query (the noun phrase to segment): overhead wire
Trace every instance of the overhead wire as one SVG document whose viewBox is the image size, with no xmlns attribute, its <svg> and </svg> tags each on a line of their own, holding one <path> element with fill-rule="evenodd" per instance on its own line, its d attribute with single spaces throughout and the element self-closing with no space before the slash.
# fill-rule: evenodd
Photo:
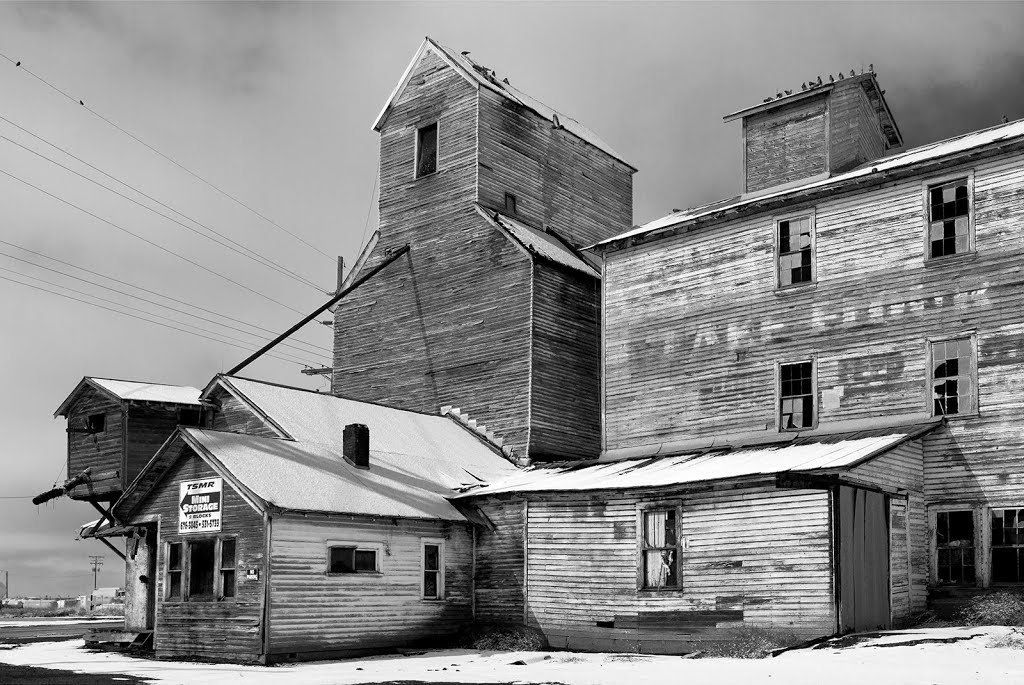
<svg viewBox="0 0 1024 685">
<path fill-rule="evenodd" d="M 133 314 L 117 309 L 52 290 L 0 275 L 0 279 L 19 284 L 37 290 L 45 292 L 126 316 L 132 318 L 144 321 L 180 332 L 245 350 L 251 350 L 251 344 L 239 344 L 179 327 L 185 325 L 165 317 L 161 317 L 178 325 L 172 325 Z M 286 357 L 281 355 L 268 353 L 267 356 L 308 367 L 318 366 L 320 362 L 312 362 Z M 65 288 L 65 290 L 104 301 L 111 302 L 100 297 Z M 112 302 L 114 305 L 129 307 L 120 303 Z M 27 276 L 36 280 L 44 281 Z M 64 287 L 59 285 L 55 287 Z M 212 335 L 220 335 L 215 333 Z"/>
<path fill-rule="evenodd" d="M 240 329 L 210 318 L 201 316 L 196 314 L 108 286 L 49 267 L 32 262 L 0 251 L 0 255 L 59 275 L 79 281 L 163 308 L 216 325 L 220 326 L 229 330 L 258 338 L 263 341 L 269 340 L 265 336 Z M 310 350 L 298 347 L 293 343 L 281 342 L 282 346 L 292 348 L 299 352 L 308 354 L 320 351 L 330 354 L 331 350 L 325 347 L 316 346 L 317 350 Z"/>
<path fill-rule="evenodd" d="M 86 214 L 116 229 L 134 237 L 148 244 L 191 264 L 196 267 L 260 297 L 299 314 L 303 312 L 243 284 L 221 273 L 207 267 L 175 251 L 161 245 L 127 229 L 84 208 L 0 168 L 0 173 Z"/>
<path fill-rule="evenodd" d="M 49 260 L 114 282 L 135 289 L 199 310 L 272 335 L 277 336 L 279 331 L 267 328 L 221 313 L 214 311 L 196 304 L 177 298 L 125 281 L 86 268 L 4 240 L 0 239 L 0 244 L 15 248 Z M 332 352 L 329 348 L 313 344 L 296 338 L 292 338 L 293 342 L 298 343 L 321 350 Z M 70 274 L 65 274 L 73 278 Z"/>
<path fill-rule="evenodd" d="M 167 204 L 124 181 L 5 117 L 0 114 L 0 119 L 30 136 L 127 188 L 227 241 L 232 245 L 227 245 L 195 230 L 191 227 L 109 187 L 84 174 L 5 136 L 0 135 L 4 140 L 103 188 L 152 212 L 231 250 L 326 294 L 332 294 L 312 281 L 264 256 L 258 252 L 214 229 L 202 222 Z"/>
<path fill-rule="evenodd" d="M 164 153 L 139 138 L 116 123 L 85 104 L 82 99 L 76 99 L 68 93 L 26 67 L 22 62 L 13 60 L 4 53 L 0 52 L 1 57 L 72 102 L 78 104 L 93 115 L 185 172 L 225 197 L 226 197 L 268 223 L 291 236 L 313 250 L 334 262 L 335 258 L 305 240 L 299 236 L 250 206 L 241 200 L 194 172 Z"/>
</svg>

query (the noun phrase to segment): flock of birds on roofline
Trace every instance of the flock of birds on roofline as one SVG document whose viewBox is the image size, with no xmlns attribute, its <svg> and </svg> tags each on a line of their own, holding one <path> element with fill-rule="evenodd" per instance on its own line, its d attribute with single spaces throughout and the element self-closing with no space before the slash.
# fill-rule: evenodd
<svg viewBox="0 0 1024 685">
<path fill-rule="evenodd" d="M 801 84 L 801 91 L 806 91 L 823 85 L 823 78 L 819 75 L 816 80 L 807 81 Z M 763 100 L 763 103 L 768 103 L 778 99 L 792 95 L 794 91 L 790 90 L 785 90 L 782 92 L 777 93 L 775 97 L 768 97 Z M 831 73 L 828 77 L 829 83 L 835 83 L 837 79 Z M 872 62 L 867 69 L 867 73 L 875 74 Z M 857 76 L 855 70 L 851 69 L 849 73 L 850 78 Z M 838 74 L 838 80 L 843 80 L 845 77 L 841 70 Z M 861 74 L 866 73 L 862 67 Z"/>
</svg>

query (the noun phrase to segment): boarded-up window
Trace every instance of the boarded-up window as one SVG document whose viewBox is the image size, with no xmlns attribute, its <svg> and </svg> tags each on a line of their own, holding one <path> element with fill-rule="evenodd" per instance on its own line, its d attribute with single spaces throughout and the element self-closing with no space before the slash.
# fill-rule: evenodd
<svg viewBox="0 0 1024 685">
<path fill-rule="evenodd" d="M 780 415 L 779 424 L 781 430 L 796 430 L 813 427 L 815 403 L 813 375 L 813 362 L 804 362 L 780 365 L 779 375 L 780 381 L 779 408 Z"/>
<path fill-rule="evenodd" d="M 992 554 L 991 579 L 993 583 L 1024 583 L 1024 509 L 992 510 Z"/>
<path fill-rule="evenodd" d="M 182 543 L 171 543 L 167 545 L 166 578 L 166 585 L 165 598 L 168 600 L 180 600 L 183 598 L 182 589 Z"/>
<path fill-rule="evenodd" d="M 517 198 L 514 194 L 506 192 L 504 197 L 505 213 L 512 215 L 517 215 Z"/>
<path fill-rule="evenodd" d="M 215 565 L 215 558 L 216 540 L 200 540 L 189 543 L 189 577 L 188 599 L 211 599 L 214 595 Z"/>
<path fill-rule="evenodd" d="M 236 584 L 236 547 L 234 538 L 228 538 L 221 541 L 220 567 L 221 583 L 221 596 L 226 597 L 234 597 Z"/>
<path fill-rule="evenodd" d="M 373 573 L 378 573 L 377 554 L 376 549 L 366 549 L 353 546 L 331 546 L 328 552 L 328 574 Z"/>
<path fill-rule="evenodd" d="M 778 235 L 778 286 L 785 287 L 813 282 L 813 221 L 811 216 L 803 216 L 777 221 Z"/>
<path fill-rule="evenodd" d="M 960 511 L 938 512 L 936 518 L 937 579 L 940 584 L 963 585 L 974 585 L 976 580 L 975 564 L 974 520 L 972 510 Z"/>
<path fill-rule="evenodd" d="M 929 222 L 928 227 L 928 254 L 932 258 L 968 252 L 971 248 L 971 229 L 969 187 L 967 177 L 950 182 L 928 187 Z"/>
<path fill-rule="evenodd" d="M 649 589 L 674 588 L 679 586 L 678 557 L 677 512 L 675 508 L 652 509 L 643 511 L 642 563 L 643 587 Z"/>
<path fill-rule="evenodd" d="M 976 396 L 974 378 L 974 357 L 972 340 L 968 338 L 958 339 L 931 343 L 931 383 L 933 404 L 932 409 L 934 416 L 946 416 L 976 411 Z"/>
<path fill-rule="evenodd" d="M 438 126 L 436 122 L 420 128 L 417 132 L 416 159 L 416 178 L 437 172 L 438 144 Z"/>
<path fill-rule="evenodd" d="M 443 597 L 443 545 L 438 541 L 433 542 L 423 542 L 422 549 L 423 553 L 422 564 L 423 581 L 422 590 L 422 598 L 427 599 L 439 599 Z"/>
</svg>

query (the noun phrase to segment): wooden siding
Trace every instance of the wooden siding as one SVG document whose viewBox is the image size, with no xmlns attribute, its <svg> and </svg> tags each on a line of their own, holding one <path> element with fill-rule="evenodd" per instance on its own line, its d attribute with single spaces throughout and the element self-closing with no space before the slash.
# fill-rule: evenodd
<svg viewBox="0 0 1024 685">
<path fill-rule="evenodd" d="M 498 94 L 486 89 L 479 89 L 479 201 L 487 207 L 504 208 L 504 196 L 507 191 L 517 196 L 517 216 L 536 226 L 550 226 L 578 246 L 590 245 L 628 230 L 632 225 L 632 169 L 548 120 Z"/>
<path fill-rule="evenodd" d="M 524 509 L 523 500 L 517 497 L 507 497 L 482 498 L 474 502 L 494 525 L 494 531 L 481 527 L 476 528 L 474 585 L 475 593 L 475 621 L 483 623 L 501 623 L 522 624 L 524 617 Z"/>
<path fill-rule="evenodd" d="M 532 380 L 530 415 L 530 457 L 542 460 L 547 454 L 559 458 L 596 458 L 600 452 L 599 306 L 599 280 L 572 271 L 539 262 L 534 266 Z"/>
<path fill-rule="evenodd" d="M 178 423 L 178 409 L 173 406 L 129 404 L 126 424 L 127 440 L 126 476 L 125 483 L 129 485 L 174 431 Z"/>
<path fill-rule="evenodd" d="M 1020 265 L 1024 250 L 1020 226 L 1024 224 L 1024 155 L 1015 153 L 965 166 L 943 168 L 940 176 L 903 180 L 822 200 L 815 205 L 817 283 L 781 291 L 775 289 L 773 215 L 761 215 L 700 227 L 679 235 L 609 253 L 606 269 L 606 418 L 609 449 L 742 431 L 775 431 L 775 364 L 815 357 L 819 426 L 835 420 L 876 418 L 929 411 L 927 340 L 976 335 L 979 413 L 950 418 L 948 425 L 923 437 L 924 493 L 926 504 L 966 505 L 993 502 L 1024 505 L 1024 427 L 1019 420 L 1024 401 L 1024 326 L 1018 319 L 1024 300 Z M 925 189 L 929 180 L 973 173 L 977 252 L 929 262 L 924 261 Z M 986 542 L 978 538 L 979 554 L 987 556 Z"/>
<path fill-rule="evenodd" d="M 178 534 L 179 484 L 183 481 L 214 477 L 219 474 L 189 449 L 187 455 L 178 460 L 135 513 L 134 521 L 159 517 L 159 543 L 156 582 L 151 585 L 157 593 L 157 612 L 154 645 L 157 656 L 222 661 L 257 661 L 262 653 L 262 603 L 264 591 L 266 542 L 262 515 L 252 507 L 224 480 L 222 500 L 222 531 L 216 534 Z M 168 542 L 186 542 L 215 536 L 236 536 L 236 571 L 237 597 L 222 601 L 164 601 Z M 245 580 L 246 568 L 260 568 L 259 580 Z"/>
<path fill-rule="evenodd" d="M 90 467 L 93 474 L 116 471 L 119 476 L 76 487 L 69 495 L 73 499 L 116 499 L 126 485 L 123 472 L 125 427 L 122 412 L 121 402 L 86 385 L 68 412 L 68 429 L 84 430 L 89 416 L 102 413 L 105 417 L 105 430 L 94 434 L 68 431 L 68 456 L 67 469 L 68 479 L 75 476 Z"/>
<path fill-rule="evenodd" d="M 294 515 L 277 516 L 272 520 L 270 598 L 270 652 L 273 659 L 325 657 L 329 655 L 350 655 L 421 642 L 457 631 L 472 619 L 472 541 L 469 525 L 438 521 L 310 516 L 306 518 Z M 327 546 L 332 542 L 367 542 L 381 545 L 380 574 L 327 575 Z M 424 600 L 421 593 L 423 537 L 444 539 L 444 600 Z"/>
<path fill-rule="evenodd" d="M 528 623 L 542 630 L 553 647 L 669 653 L 694 651 L 696 642 L 723 638 L 723 629 L 747 626 L 780 628 L 807 637 L 833 633 L 836 619 L 833 595 L 830 496 L 826 490 L 785 490 L 763 487 L 728 491 L 665 493 L 640 498 L 613 493 L 582 497 L 530 496 L 528 504 Z M 685 540 L 681 569 L 683 589 L 667 591 L 637 590 L 637 503 L 654 500 L 682 502 L 681 535 Z"/>
<path fill-rule="evenodd" d="M 249 407 L 225 390 L 219 388 L 211 394 L 209 399 L 217 404 L 218 408 L 212 414 L 212 430 L 245 434 L 260 437 L 276 438 L 280 436 L 277 431 L 270 426 L 258 415 L 252 411 Z"/>
<path fill-rule="evenodd" d="M 839 173 L 849 170 L 869 161 L 881 158 L 885 151 L 885 141 L 881 129 L 878 115 L 859 81 L 837 81 L 829 97 L 829 170 L 834 173 Z"/>
<path fill-rule="evenodd" d="M 828 170 L 827 128 L 828 124 L 827 95 L 812 97 L 744 118 L 743 123 L 744 130 L 745 192 L 754 192 L 821 174 Z"/>
</svg>

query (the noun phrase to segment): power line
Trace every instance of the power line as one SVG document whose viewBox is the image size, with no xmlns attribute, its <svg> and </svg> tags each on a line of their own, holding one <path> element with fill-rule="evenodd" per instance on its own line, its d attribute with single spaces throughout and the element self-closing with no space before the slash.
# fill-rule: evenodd
<svg viewBox="0 0 1024 685">
<path fill-rule="evenodd" d="M 228 325 L 216 320 L 201 316 L 152 300 L 87 279 L 76 276 L 11 255 L 0 251 L 0 255 L 59 275 L 79 281 L 135 299 L 191 317 L 226 328 L 236 332 L 266 340 L 266 337 Z M 282 343 L 283 346 L 291 347 L 299 352 L 309 354 L 311 350 L 300 348 L 290 343 Z M 331 353 L 329 348 L 316 346 L 318 350 Z M 19 275 L 27 275 L 16 271 L 10 271 Z M 50 284 L 60 288 L 59 284 Z"/>
<path fill-rule="evenodd" d="M 179 168 L 206 185 L 275 227 L 291 236 L 313 250 L 334 262 L 335 258 L 316 247 L 234 196 L 230 194 L 152 146 L 85 104 L 83 100 L 75 98 L 26 67 L 20 61 L 16 61 L 1 52 L 0 56 L 72 102 L 76 103 L 95 116 L 122 133 Z"/>
<path fill-rule="evenodd" d="M 301 315 L 301 311 L 270 297 L 220 273 L 174 251 L 120 226 L 82 207 L 62 198 L 7 171 L 0 169 L 0 173 L 86 214 L 98 220 L 182 260 L 187 262 L 200 269 L 218 277 L 258 296 Z"/>
<path fill-rule="evenodd" d="M 103 274 L 16 244 L 0 239 L 0 243 L 66 266 L 157 296 L 240 324 L 276 336 L 278 331 L 253 324 L 203 307 L 144 287 Z M 294 338 L 293 341 L 319 350 L 332 351 L 328 348 Z M 70 274 L 64 274 L 74 279 Z"/>
<path fill-rule="evenodd" d="M 242 345 L 198 333 L 193 331 L 157 321 L 82 299 L 27 283 L 0 275 L 0 280 L 5 280 L 44 292 L 116 313 L 127 317 L 144 321 L 180 332 L 234 347 L 247 350 L 251 349 L 251 345 Z M 312 363 L 292 358 L 268 354 L 280 360 L 305 366 L 310 367 Z M 78 293 L 93 297 L 97 297 L 83 293 Z"/>
<path fill-rule="evenodd" d="M 261 265 L 266 266 L 315 289 L 319 292 L 332 293 L 325 290 L 309 279 L 278 264 L 254 250 L 159 200 L 126 182 L 108 173 L 10 120 L 0 114 L 0 119 L 127 188 L 227 241 L 229 245 L 215 239 L 177 220 L 107 186 L 86 175 L 1 134 L 2 139 L 65 170 L 78 176 L 145 209 L 179 225 L 215 243 L 233 251 Z"/>
</svg>

